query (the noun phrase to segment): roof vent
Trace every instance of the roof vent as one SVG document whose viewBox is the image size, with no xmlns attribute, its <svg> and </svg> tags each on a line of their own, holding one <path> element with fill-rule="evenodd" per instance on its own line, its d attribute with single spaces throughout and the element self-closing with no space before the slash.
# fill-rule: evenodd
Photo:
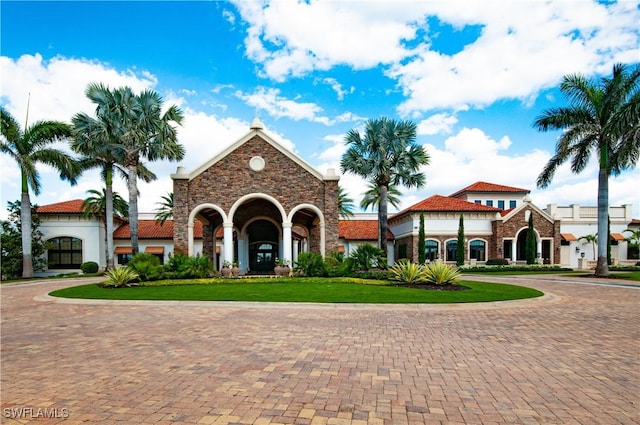
<svg viewBox="0 0 640 425">
<path fill-rule="evenodd" d="M 262 130 L 264 129 L 264 125 L 263 124 L 257 116 L 255 117 L 254 117 L 250 127 L 251 130 Z"/>
</svg>

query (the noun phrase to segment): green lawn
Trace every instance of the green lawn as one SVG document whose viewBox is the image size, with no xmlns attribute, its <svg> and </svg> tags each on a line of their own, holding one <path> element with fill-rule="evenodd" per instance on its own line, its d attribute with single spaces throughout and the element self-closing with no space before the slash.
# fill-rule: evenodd
<svg viewBox="0 0 640 425">
<path fill-rule="evenodd" d="M 102 288 L 95 284 L 72 287 L 52 292 L 52 296 L 75 298 L 128 300 L 182 300 L 227 301 L 287 302 L 342 303 L 455 303 L 482 302 L 531 298 L 543 295 L 543 293 L 534 289 L 514 285 L 461 281 L 470 290 L 446 291 L 408 288 L 357 279 L 328 278 L 257 279 L 240 279 L 232 281 L 216 279 L 215 283 L 149 286 L 142 286 L 116 289 Z"/>
</svg>

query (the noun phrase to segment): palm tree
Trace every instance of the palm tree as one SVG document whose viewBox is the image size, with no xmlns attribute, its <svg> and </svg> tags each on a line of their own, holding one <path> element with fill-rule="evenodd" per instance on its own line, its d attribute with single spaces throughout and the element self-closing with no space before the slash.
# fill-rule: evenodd
<svg viewBox="0 0 640 425">
<path fill-rule="evenodd" d="M 615 64 L 611 78 L 602 78 L 598 81 L 590 81 L 581 74 L 565 75 L 559 89 L 568 97 L 571 106 L 548 109 L 533 124 L 540 131 L 563 130 L 558 141 L 555 154 L 548 162 L 537 180 L 537 186 L 543 188 L 549 185 L 558 166 L 571 159 L 571 171 L 576 174 L 584 170 L 592 153 L 597 153 L 599 161 L 598 188 L 598 252 L 595 276 L 606 277 L 609 273 L 607 261 L 608 185 L 608 176 L 618 174 L 637 163 L 640 152 L 640 66 L 629 70 L 624 65 Z"/>
<path fill-rule="evenodd" d="M 113 257 L 113 231 L 109 232 L 109 222 L 113 229 L 113 217 L 114 213 L 121 217 L 128 217 L 128 204 L 118 193 L 104 187 L 102 191 L 92 189 L 87 191 L 90 196 L 85 198 L 81 206 L 84 218 L 94 216 L 105 223 L 105 257 L 107 264 L 107 270 L 114 268 Z M 110 216 L 107 212 L 107 205 L 111 203 Z"/>
<path fill-rule="evenodd" d="M 594 260 L 596 257 L 596 245 L 598 245 L 598 234 L 588 234 L 578 238 L 578 241 L 583 240 L 584 240 L 586 245 L 588 243 L 592 244 L 593 250 L 593 254 Z"/>
<path fill-rule="evenodd" d="M 166 196 L 162 196 L 162 201 L 158 203 L 159 207 L 154 211 L 156 211 L 155 220 L 160 222 L 161 227 L 169 219 L 173 217 L 174 196 L 173 192 L 169 192 Z"/>
<path fill-rule="evenodd" d="M 628 249 L 629 259 L 636 259 L 639 257 L 640 249 L 640 229 L 626 229 L 622 232 L 626 233 L 630 233 L 630 236 L 625 239 L 629 244 Z"/>
<path fill-rule="evenodd" d="M 113 189 L 112 188 L 114 172 L 118 171 L 126 180 L 128 171 L 121 165 L 124 161 L 124 152 L 111 130 L 115 126 L 119 124 L 110 121 L 111 116 L 106 113 L 97 113 L 98 117 L 93 118 L 84 113 L 77 113 L 72 120 L 72 126 L 73 139 L 71 143 L 72 150 L 84 156 L 80 160 L 82 171 L 94 168 L 100 169 L 102 178 L 105 183 L 105 215 L 106 248 L 107 252 L 106 261 L 107 270 L 115 266 L 113 253 L 114 249 L 113 235 L 114 229 L 113 219 L 114 209 Z M 104 100 L 100 93 L 96 93 L 94 85 L 89 85 L 85 94 L 98 105 L 97 112 L 105 110 L 100 108 Z M 142 179 L 148 182 L 156 179 L 155 175 L 141 164 L 138 172 Z"/>
<path fill-rule="evenodd" d="M 21 178 L 21 229 L 23 260 L 22 278 L 29 278 L 33 276 L 33 265 L 31 231 L 32 231 L 31 206 L 29 190 L 30 187 L 37 196 L 41 190 L 40 175 L 36 167 L 39 163 L 51 166 L 60 173 L 60 178 L 68 180 L 71 184 L 75 185 L 78 172 L 78 163 L 69 155 L 60 150 L 50 146 L 71 136 L 70 126 L 62 122 L 46 120 L 38 121 L 29 126 L 25 125 L 24 131 L 20 126 L 17 121 L 4 107 L 0 107 L 1 131 L 0 152 L 5 153 L 14 159 L 20 168 Z"/>
<path fill-rule="evenodd" d="M 365 132 L 363 137 L 357 130 L 353 129 L 346 134 L 345 139 L 348 148 L 341 160 L 341 172 L 349 172 L 367 179 L 380 189 L 380 196 L 378 214 L 379 226 L 378 244 L 387 256 L 387 215 L 388 193 L 389 186 L 422 187 L 425 182 L 425 175 L 418 171 L 422 165 L 428 164 L 429 156 L 422 146 L 416 144 L 416 124 L 410 121 L 397 121 L 385 117 L 368 120 L 365 125 Z"/>
<path fill-rule="evenodd" d="M 380 188 L 373 183 L 369 183 L 368 189 L 364 194 L 364 196 L 360 203 L 360 207 L 366 211 L 371 206 L 373 210 L 378 207 L 380 199 Z M 387 192 L 387 202 L 395 208 L 399 208 L 401 201 L 400 199 L 401 193 L 396 187 L 389 185 Z"/>
<path fill-rule="evenodd" d="M 109 124 L 107 128 L 109 139 L 118 149 L 127 172 L 127 184 L 129 195 L 129 215 L 133 255 L 138 252 L 138 193 L 137 182 L 142 161 L 171 160 L 181 160 L 184 156 L 184 147 L 177 142 L 177 132 L 173 124 L 181 125 L 183 114 L 177 106 L 172 105 L 163 113 L 163 100 L 155 91 L 146 90 L 136 96 L 129 87 L 123 87 L 112 90 L 101 84 L 90 84 L 87 90 L 87 96 L 97 105 L 96 112 L 98 119 Z"/>
</svg>

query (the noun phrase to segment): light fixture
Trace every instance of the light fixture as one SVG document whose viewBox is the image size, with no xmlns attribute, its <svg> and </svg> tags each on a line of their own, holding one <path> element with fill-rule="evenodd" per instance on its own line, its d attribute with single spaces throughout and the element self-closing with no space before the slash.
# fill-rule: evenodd
<svg viewBox="0 0 640 425">
<path fill-rule="evenodd" d="M 577 245 L 575 249 L 576 253 L 579 253 L 580 251 L 580 247 L 578 246 Z"/>
</svg>

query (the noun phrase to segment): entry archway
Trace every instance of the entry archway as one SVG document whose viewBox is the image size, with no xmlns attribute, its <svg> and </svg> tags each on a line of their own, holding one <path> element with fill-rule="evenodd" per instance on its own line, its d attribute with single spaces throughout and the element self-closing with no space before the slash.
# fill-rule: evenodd
<svg viewBox="0 0 640 425">
<path fill-rule="evenodd" d="M 265 274 L 273 271 L 275 266 L 276 259 L 278 259 L 280 234 L 279 230 L 274 223 L 269 220 L 263 219 L 259 219 L 252 222 L 247 226 L 246 231 L 248 242 L 248 267 L 251 273 Z"/>
</svg>

